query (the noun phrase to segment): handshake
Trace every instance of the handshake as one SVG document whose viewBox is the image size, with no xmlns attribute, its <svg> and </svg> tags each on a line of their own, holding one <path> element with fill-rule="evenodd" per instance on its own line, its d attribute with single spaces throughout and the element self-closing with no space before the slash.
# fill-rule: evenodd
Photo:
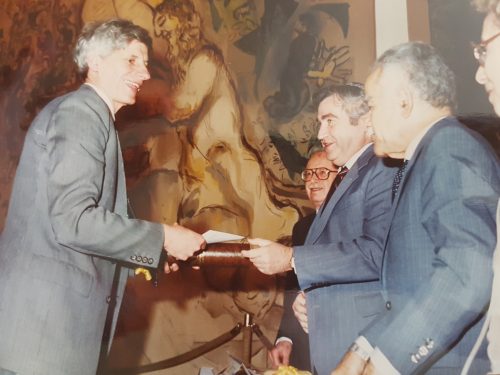
<svg viewBox="0 0 500 375">
<path fill-rule="evenodd" d="M 233 242 L 221 242 L 230 239 L 225 237 L 215 240 L 211 237 L 208 242 L 204 237 L 208 232 L 203 235 L 177 224 L 164 226 L 164 246 L 165 252 L 162 252 L 158 268 L 152 270 L 156 276 L 157 271 L 163 269 L 164 273 L 176 272 L 179 268 L 179 260 L 183 264 L 195 268 L 202 266 L 233 267 L 242 267 L 254 266 L 262 272 L 268 274 L 273 274 L 291 269 L 290 262 L 293 250 L 289 247 L 263 239 L 250 239 L 246 241 L 234 242 L 235 238 L 243 238 L 239 236 L 232 236 Z M 137 268 L 136 274 L 143 273 L 148 280 L 152 279 L 151 271 L 143 268 Z M 223 233 L 211 231 L 214 233 L 228 235 Z M 252 245 L 257 248 L 251 249 Z"/>
</svg>

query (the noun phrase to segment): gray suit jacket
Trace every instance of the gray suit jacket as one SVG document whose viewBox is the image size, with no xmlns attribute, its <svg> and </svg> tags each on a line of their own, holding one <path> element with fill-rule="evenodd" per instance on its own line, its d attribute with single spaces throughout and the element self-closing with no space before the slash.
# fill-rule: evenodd
<svg viewBox="0 0 500 375">
<path fill-rule="evenodd" d="M 500 202 L 499 202 L 496 219 L 497 221 L 497 245 L 495 250 L 493 267 L 494 277 L 493 281 L 491 301 L 489 309 L 488 350 L 488 355 L 491 366 L 491 372 L 496 374 L 500 372 L 500 224 Z"/>
<path fill-rule="evenodd" d="M 313 368 L 319 375 L 328 374 L 334 368 L 350 344 L 357 336 L 360 330 L 366 326 L 383 307 L 379 279 L 383 250 L 383 244 L 389 224 L 389 216 L 391 204 L 391 188 L 395 169 L 385 165 L 383 160 L 375 157 L 371 145 L 358 159 L 336 190 L 322 212 L 317 215 L 310 229 L 304 246 L 294 247 L 295 266 L 301 288 L 307 291 L 306 298 L 307 305 L 311 360 Z"/>
<path fill-rule="evenodd" d="M 452 118 L 447 118 L 434 125 L 423 138 L 408 165 L 393 207 L 393 217 L 386 244 L 381 275 L 386 308 L 383 314 L 363 334 L 373 346 L 377 346 L 401 374 L 458 374 L 477 335 L 480 320 L 489 303 L 492 278 L 492 256 L 495 245 L 495 211 L 500 191 L 500 171 L 497 158 L 489 146 L 479 135 L 469 130 Z M 488 366 L 483 352 L 473 368 L 471 374 L 486 373 Z"/>
<path fill-rule="evenodd" d="M 33 122 L 27 134 L 13 188 L 5 227 L 0 239 L 0 367 L 22 375 L 70 375 L 95 374 L 110 290 L 116 261 L 123 261 L 156 267 L 162 250 L 163 232 L 161 225 L 127 218 L 125 181 L 120 148 L 111 113 L 105 103 L 89 85 L 83 85 L 76 91 L 54 100 L 45 107 Z M 124 271 L 118 290 L 119 298 L 123 295 L 126 275 Z"/>
</svg>

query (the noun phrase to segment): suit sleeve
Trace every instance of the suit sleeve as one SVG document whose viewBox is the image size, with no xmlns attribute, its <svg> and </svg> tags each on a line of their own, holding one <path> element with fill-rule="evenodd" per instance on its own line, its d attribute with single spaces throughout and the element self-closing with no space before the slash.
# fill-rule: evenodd
<svg viewBox="0 0 500 375">
<path fill-rule="evenodd" d="M 131 255 L 138 254 L 152 258 L 155 262 L 150 266 L 157 266 L 163 243 L 163 229 L 161 225 L 127 218 L 111 211 L 100 205 L 100 200 L 106 190 L 114 187 L 104 186 L 106 161 L 105 155 L 109 137 L 114 135 L 115 129 L 104 122 L 92 106 L 83 100 L 78 102 L 73 98 L 62 102 L 53 117 L 47 130 L 47 154 L 48 161 L 47 180 L 47 189 L 49 217 L 56 240 L 67 248 L 87 254 L 108 257 L 127 261 Z"/>
<path fill-rule="evenodd" d="M 403 306 L 396 306 L 374 325 L 362 333 L 372 345 L 377 347 L 401 373 L 412 373 L 427 366 L 445 353 L 483 313 L 489 301 L 492 277 L 491 259 L 495 243 L 495 225 L 494 212 L 499 193 L 498 161 L 486 153 L 480 145 L 471 149 L 468 143 L 458 142 L 441 142 L 439 149 L 430 150 L 422 163 L 427 166 L 417 175 L 413 174 L 411 184 L 419 184 L 422 188 L 419 201 L 421 223 L 411 223 L 412 227 L 421 225 L 425 234 L 429 237 L 433 252 L 432 273 L 424 278 L 418 286 L 403 299 Z M 431 353 L 413 360 L 410 353 L 415 353 L 424 342 Z M 403 199 L 403 189 L 400 204 Z"/>
<path fill-rule="evenodd" d="M 343 225 L 348 226 L 340 241 L 336 238 L 332 238 L 330 243 L 317 244 L 294 247 L 294 254 L 296 271 L 301 289 L 330 284 L 371 281 L 379 279 L 382 260 L 384 242 L 387 231 L 391 204 L 391 189 L 394 172 L 394 168 L 385 167 L 382 162 L 374 158 L 377 164 L 369 166 L 370 170 L 365 178 L 369 178 L 365 191 L 360 195 L 353 196 L 349 199 L 354 202 L 352 207 L 345 211 L 345 216 L 337 214 L 335 220 L 330 219 L 328 226 Z M 346 231 L 358 226 L 359 230 L 352 233 Z M 339 224 L 338 220 L 345 220 L 344 224 Z"/>
</svg>

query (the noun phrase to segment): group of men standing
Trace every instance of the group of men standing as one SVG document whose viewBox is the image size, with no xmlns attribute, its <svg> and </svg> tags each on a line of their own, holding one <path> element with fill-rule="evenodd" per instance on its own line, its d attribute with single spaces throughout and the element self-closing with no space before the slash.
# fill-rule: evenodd
<svg viewBox="0 0 500 375">
<path fill-rule="evenodd" d="M 500 254 L 495 254 L 495 280 L 492 266 L 497 233 L 496 210 L 500 193 L 500 171 L 498 159 L 485 140 L 452 117 L 455 104 L 455 82 L 453 74 L 432 46 L 414 41 L 389 49 L 375 62 L 364 86 L 355 83 L 332 88 L 318 106 L 319 137 L 327 158 L 338 168 L 328 193 L 323 197 L 302 245 L 289 247 L 263 239 L 250 239 L 256 248 L 243 252 L 264 274 L 295 270 L 301 290 L 293 304 L 296 317 L 310 338 L 312 372 L 322 375 L 358 374 L 457 374 L 476 341 L 494 289 L 488 320 L 490 361 L 481 349 L 471 366 L 471 373 L 499 372 L 499 330 Z M 92 374 L 96 371 L 107 303 L 120 305 L 107 296 L 115 283 L 121 298 L 126 274 L 115 273 L 115 261 L 156 267 L 164 250 L 180 260 L 203 248 L 206 242 L 199 234 L 177 225 L 164 225 L 128 218 L 122 160 L 113 115 L 124 105 L 133 104 L 142 83 L 150 78 L 147 66 L 151 40 L 144 29 L 122 19 L 87 25 L 79 39 L 74 57 L 86 83 L 78 90 L 52 101 L 39 115 L 29 129 L 17 173 L 5 228 L 0 241 L 0 374 Z M 479 65 L 475 80 L 484 85 L 496 112 L 500 116 L 500 0 L 477 0 L 479 9 L 486 12 L 481 42 L 473 50 Z M 331 178 L 325 166 L 308 168 L 304 180 Z"/>
<path fill-rule="evenodd" d="M 273 242 L 257 239 L 252 242 L 260 247 L 245 253 L 261 271 L 270 274 L 294 269 L 303 293 L 299 294 L 294 304 L 295 315 L 309 335 L 312 373 L 337 375 L 344 374 L 459 374 L 478 337 L 492 296 L 489 318 L 489 362 L 482 344 L 469 370 L 471 374 L 498 373 L 499 341 L 499 287 L 495 286 L 492 295 L 493 257 L 497 237 L 495 217 L 500 193 L 500 171 L 498 158 L 483 138 L 460 123 L 453 115 L 455 107 L 455 77 L 432 46 L 413 41 L 389 49 L 374 64 L 366 81 L 365 91 L 356 85 L 337 87 L 318 105 L 318 119 L 321 123 L 318 135 L 330 160 L 340 168 L 329 197 L 318 210 L 303 246 L 287 247 Z M 484 86 L 498 115 L 500 109 L 500 1 L 478 1 L 478 9 L 487 12 L 481 41 L 473 50 L 479 65 L 475 80 Z M 391 165 L 390 160 L 399 160 L 399 166 Z M 494 270 L 500 274 L 500 264 Z"/>
</svg>

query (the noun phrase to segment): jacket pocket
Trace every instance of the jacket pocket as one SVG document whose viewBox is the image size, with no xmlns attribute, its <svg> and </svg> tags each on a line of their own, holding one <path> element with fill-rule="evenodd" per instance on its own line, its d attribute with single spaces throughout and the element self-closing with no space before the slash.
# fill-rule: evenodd
<svg viewBox="0 0 500 375">
<path fill-rule="evenodd" d="M 369 317 L 381 313 L 384 309 L 384 301 L 380 292 L 365 294 L 357 296 L 354 299 L 357 312 L 363 317 Z"/>
<path fill-rule="evenodd" d="M 93 280 L 93 276 L 72 264 L 40 255 L 36 254 L 32 258 L 30 268 L 31 275 L 35 278 L 41 280 L 56 284 L 60 286 L 71 290 L 85 297 L 88 297 L 92 288 Z"/>
</svg>

